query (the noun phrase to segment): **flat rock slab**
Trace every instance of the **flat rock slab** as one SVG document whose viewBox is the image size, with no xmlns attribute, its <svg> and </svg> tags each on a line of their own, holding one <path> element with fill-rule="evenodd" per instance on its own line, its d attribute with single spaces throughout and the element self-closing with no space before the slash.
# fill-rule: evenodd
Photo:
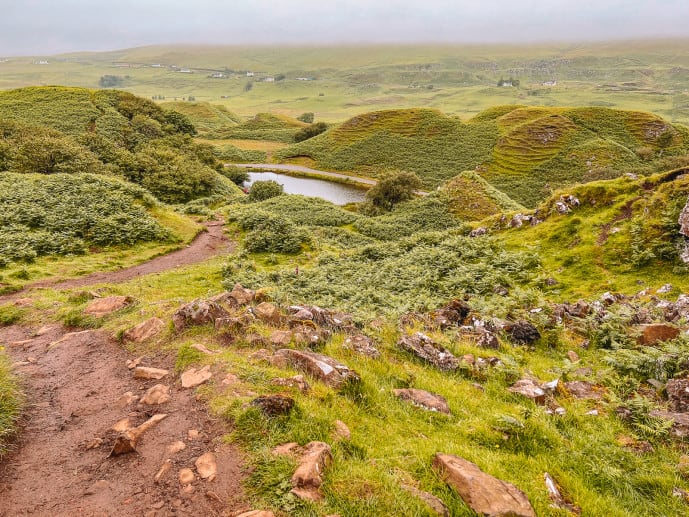
<svg viewBox="0 0 689 517">
<path fill-rule="evenodd" d="M 299 498 L 316 501 L 322 499 L 319 489 L 323 481 L 322 476 L 325 469 L 332 461 L 332 452 L 330 446 L 323 442 L 310 442 L 305 446 L 297 468 L 291 479 L 291 482 L 293 487 L 292 492 Z"/>
<path fill-rule="evenodd" d="M 169 371 L 168 370 L 150 367 L 137 367 L 133 369 L 133 376 L 135 379 L 152 380 L 159 380 L 168 375 Z"/>
<path fill-rule="evenodd" d="M 202 455 L 195 461 L 195 465 L 200 478 L 212 481 L 215 477 L 217 473 L 217 463 L 215 454 L 211 452 L 207 452 Z"/>
<path fill-rule="evenodd" d="M 536 514 L 526 495 L 513 484 L 500 480 L 484 472 L 476 465 L 458 456 L 438 453 L 433 459 L 433 468 L 449 485 L 455 489 L 467 505 L 479 515 L 494 517 L 536 517 Z"/>
<path fill-rule="evenodd" d="M 403 489 L 422 500 L 438 515 L 444 517 L 450 517 L 450 513 L 449 510 L 442 500 L 434 495 L 409 485 L 402 485 Z"/>
<path fill-rule="evenodd" d="M 403 350 L 412 354 L 422 360 L 429 363 L 437 368 L 441 370 L 448 371 L 456 370 L 459 366 L 460 360 L 452 354 L 449 350 L 434 342 L 431 338 L 420 332 L 418 332 L 411 336 L 403 336 L 397 341 L 397 346 Z"/>
<path fill-rule="evenodd" d="M 401 399 L 412 403 L 413 404 L 426 410 L 439 412 L 447 414 L 451 414 L 449 406 L 445 398 L 441 396 L 424 390 L 411 388 L 407 388 L 403 389 L 394 389 L 393 391 L 394 395 Z"/>
<path fill-rule="evenodd" d="M 210 370 L 210 366 L 207 365 L 199 369 L 191 368 L 181 374 L 181 383 L 183 388 L 193 388 L 208 381 L 212 377 L 212 373 Z"/>
<path fill-rule="evenodd" d="M 360 378 L 358 374 L 340 362 L 328 356 L 308 351 L 302 351 L 290 349 L 281 349 L 276 352 L 274 356 L 278 364 L 283 363 L 308 374 L 314 377 L 329 386 L 337 389 L 347 382 L 359 382 Z"/>
<path fill-rule="evenodd" d="M 85 314 L 100 317 L 110 314 L 124 308 L 133 302 L 133 298 L 126 296 L 111 296 L 104 298 L 96 299 L 90 302 L 84 311 Z"/>
<path fill-rule="evenodd" d="M 530 379 L 521 379 L 507 389 L 510 392 L 524 396 L 532 400 L 538 404 L 545 404 L 546 395 L 545 391 L 540 384 Z"/>
<path fill-rule="evenodd" d="M 124 332 L 124 338 L 137 343 L 141 343 L 159 334 L 163 329 L 165 324 L 163 320 L 157 317 L 153 317 Z"/>
<path fill-rule="evenodd" d="M 578 399 L 591 400 L 600 400 L 604 394 L 605 390 L 602 386 L 598 386 L 588 381 L 571 381 L 564 383 L 564 386 L 571 396 Z"/>
</svg>

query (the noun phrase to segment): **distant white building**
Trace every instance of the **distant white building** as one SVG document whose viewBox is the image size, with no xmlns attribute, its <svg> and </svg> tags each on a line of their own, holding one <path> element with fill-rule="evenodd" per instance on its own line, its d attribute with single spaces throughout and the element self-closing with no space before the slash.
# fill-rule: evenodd
<svg viewBox="0 0 689 517">
<path fill-rule="evenodd" d="M 549 80 L 542 83 L 542 86 L 550 87 L 557 86 L 557 81 L 553 80 Z"/>
<path fill-rule="evenodd" d="M 185 68 L 181 68 L 180 70 L 179 68 L 179 73 L 184 73 L 189 74 L 193 73 L 192 70 Z"/>
<path fill-rule="evenodd" d="M 163 66 L 163 65 L 159 63 L 157 63 L 149 65 L 154 68 L 162 68 Z"/>
<path fill-rule="evenodd" d="M 247 71 L 246 73 L 246 77 L 254 77 L 254 72 Z"/>
<path fill-rule="evenodd" d="M 49 63 L 49 61 L 45 60 L 38 60 L 40 61 L 36 61 L 35 64 L 42 65 L 48 65 Z"/>
<path fill-rule="evenodd" d="M 220 79 L 225 77 L 226 76 L 222 73 L 217 72 L 215 73 L 214 73 L 209 77 L 213 78 Z"/>
<path fill-rule="evenodd" d="M 264 82 L 273 82 L 275 81 L 274 77 L 265 77 L 264 80 Z"/>
<path fill-rule="evenodd" d="M 312 79 L 313 78 L 305 77 L 297 77 L 296 80 L 299 81 L 311 81 Z"/>
</svg>

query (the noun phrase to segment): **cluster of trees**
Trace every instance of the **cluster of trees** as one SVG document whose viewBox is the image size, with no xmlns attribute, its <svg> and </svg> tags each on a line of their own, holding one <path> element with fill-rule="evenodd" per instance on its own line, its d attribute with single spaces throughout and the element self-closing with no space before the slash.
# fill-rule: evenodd
<svg viewBox="0 0 689 517">
<path fill-rule="evenodd" d="M 99 81 L 99 86 L 103 88 L 113 88 L 117 87 L 122 86 L 124 82 L 124 78 L 120 76 L 112 75 L 102 75 Z"/>
</svg>

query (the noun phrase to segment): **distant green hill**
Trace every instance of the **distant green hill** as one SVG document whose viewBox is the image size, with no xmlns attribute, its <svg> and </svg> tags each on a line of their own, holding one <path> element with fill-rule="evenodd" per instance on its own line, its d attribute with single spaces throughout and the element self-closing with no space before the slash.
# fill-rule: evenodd
<svg viewBox="0 0 689 517">
<path fill-rule="evenodd" d="M 173 110 L 183 114 L 192 122 L 198 131 L 203 132 L 229 127 L 235 126 L 242 123 L 242 118 L 228 110 L 225 106 L 203 102 L 187 102 L 177 101 L 175 102 L 166 102 L 160 105 L 166 111 Z"/>
<path fill-rule="evenodd" d="M 671 124 L 652 114 L 603 108 L 559 108 L 506 106 L 490 109 L 465 123 L 430 109 L 385 110 L 360 115 L 321 135 L 278 152 L 275 157 L 285 160 L 307 156 L 322 168 L 353 171 L 376 177 L 387 170 L 404 170 L 418 173 L 427 188 L 434 188 L 465 170 L 475 170 L 491 184 L 519 203 L 533 207 L 555 189 L 576 183 L 616 177 L 631 169 L 646 173 L 671 168 L 668 158 L 689 153 L 689 129 L 680 125 Z"/>
<path fill-rule="evenodd" d="M 204 136 L 211 139 L 238 139 L 261 140 L 284 142 L 290 143 L 294 141 L 294 136 L 296 132 L 309 125 L 298 120 L 284 115 L 269 113 L 259 113 L 254 116 L 232 127 L 222 127 L 210 132 Z"/>
</svg>

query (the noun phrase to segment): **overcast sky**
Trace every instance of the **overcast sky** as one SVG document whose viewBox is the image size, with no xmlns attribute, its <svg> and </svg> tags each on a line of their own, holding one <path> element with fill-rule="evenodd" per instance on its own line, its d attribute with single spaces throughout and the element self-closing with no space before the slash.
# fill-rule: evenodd
<svg viewBox="0 0 689 517">
<path fill-rule="evenodd" d="M 0 55 L 45 55 L 69 51 L 118 49 L 151 44 L 184 43 L 251 44 L 274 43 L 445 42 L 504 42 L 583 41 L 655 37 L 689 37 L 689 0 L 478 0 L 113 0 L 0 0 Z"/>
</svg>

